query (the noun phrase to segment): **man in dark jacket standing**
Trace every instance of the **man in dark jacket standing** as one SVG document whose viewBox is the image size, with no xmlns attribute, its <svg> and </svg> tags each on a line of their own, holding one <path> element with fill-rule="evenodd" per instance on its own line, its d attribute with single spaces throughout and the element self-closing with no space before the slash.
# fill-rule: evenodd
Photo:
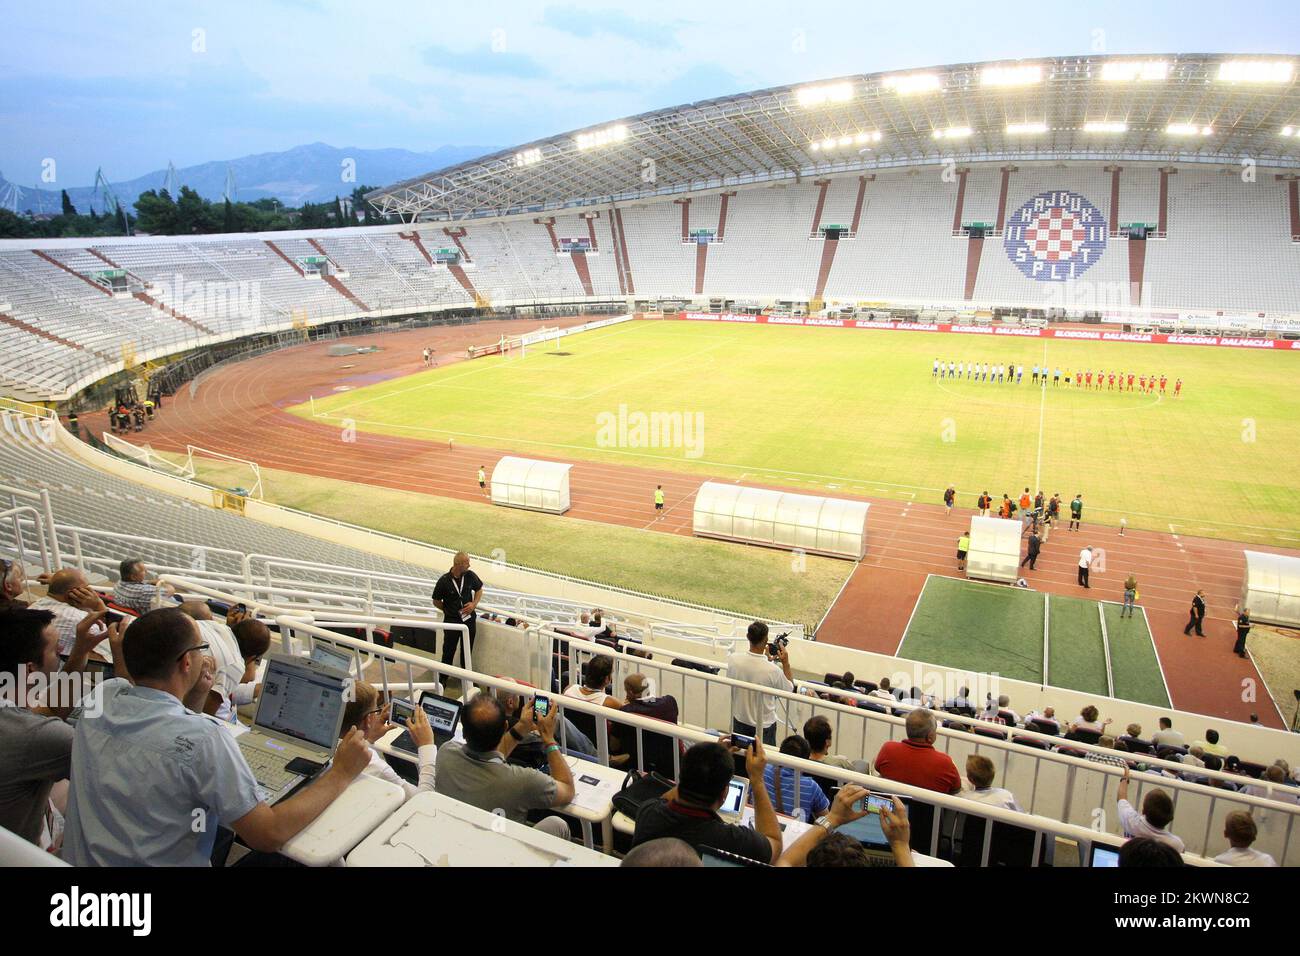
<svg viewBox="0 0 1300 956">
<path fill-rule="evenodd" d="M 1203 623 L 1206 612 L 1203 590 L 1198 590 L 1193 597 L 1190 610 L 1189 620 L 1184 630 L 1184 635 L 1189 635 L 1194 627 L 1198 636 L 1204 637 L 1203 630 Z"/>
<path fill-rule="evenodd" d="M 1041 549 L 1041 540 L 1036 530 L 1029 534 L 1026 554 L 1019 566 L 1024 567 L 1027 563 L 1031 571 L 1034 570 L 1036 561 Z"/>
</svg>

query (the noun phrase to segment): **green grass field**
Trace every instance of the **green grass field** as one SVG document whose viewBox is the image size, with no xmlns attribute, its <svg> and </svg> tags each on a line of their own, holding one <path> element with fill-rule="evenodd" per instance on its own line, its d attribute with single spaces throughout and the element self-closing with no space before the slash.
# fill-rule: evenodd
<svg viewBox="0 0 1300 956">
<path fill-rule="evenodd" d="M 566 355 L 531 350 L 526 358 L 490 357 L 314 399 L 317 416 L 352 420 L 364 431 L 477 444 L 511 451 L 709 473 L 805 488 L 816 493 L 854 492 L 936 502 L 949 481 L 969 507 L 979 492 L 1013 493 L 1027 485 L 1069 498 L 1082 491 L 1087 521 L 1114 524 L 1124 515 L 1131 526 L 1295 547 L 1300 541 L 1300 503 L 1288 476 L 1300 472 L 1300 355 L 1284 352 L 972 336 L 641 320 L 566 338 L 558 346 Z M 629 412 L 700 413 L 704 438 L 699 448 L 609 446 L 601 441 L 601 415 L 617 416 L 621 405 Z M 1130 369 L 1185 381 L 1181 399 L 1030 385 L 1028 368 L 1043 361 L 1070 369 Z M 1026 379 L 1018 386 L 931 379 L 933 359 L 1024 363 Z"/>
<path fill-rule="evenodd" d="M 547 515 L 302 474 L 262 468 L 265 501 L 436 545 L 488 556 L 498 551 L 500 560 L 696 604 L 805 625 L 811 632 L 829 607 L 855 565 L 845 561 L 809 555 L 796 564 L 788 552 L 573 519 L 558 521 Z M 219 487 L 251 486 L 252 474 L 246 465 L 195 456 L 195 479 Z M 162 454 L 168 460 L 183 461 L 184 455 Z"/>
<path fill-rule="evenodd" d="M 931 575 L 927 580 L 899 650 L 899 657 L 1107 696 L 1106 656 L 1097 602 L 1053 595 L 1048 598 L 1048 672 L 1043 680 L 1043 594 L 1029 590 Z M 1109 639 L 1114 696 L 1166 707 L 1170 703 L 1145 615 L 1120 619 L 1118 605 L 1101 601 Z"/>
</svg>

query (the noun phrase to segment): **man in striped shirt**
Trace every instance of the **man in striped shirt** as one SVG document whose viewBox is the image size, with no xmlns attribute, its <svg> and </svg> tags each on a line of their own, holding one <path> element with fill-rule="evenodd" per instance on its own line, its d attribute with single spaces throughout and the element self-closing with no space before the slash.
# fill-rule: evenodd
<svg viewBox="0 0 1300 956">
<path fill-rule="evenodd" d="M 54 624 L 59 634 L 58 653 L 61 657 L 68 657 L 72 652 L 76 637 L 77 624 L 91 612 L 103 613 L 107 608 L 97 592 L 90 588 L 83 573 L 78 570 L 65 568 L 54 572 L 49 579 L 47 596 L 36 601 L 31 605 L 31 610 L 48 610 L 54 614 Z M 107 660 L 113 659 L 106 639 L 93 649 Z M 102 623 L 91 628 L 91 633 L 101 633 L 103 639 L 108 638 L 108 632 Z"/>
<path fill-rule="evenodd" d="M 174 590 L 170 586 L 146 581 L 146 568 L 142 561 L 135 559 L 129 559 L 121 562 L 119 566 L 119 581 L 114 590 L 114 601 L 140 614 L 146 613 L 152 609 L 158 597 L 170 597 Z"/>
</svg>

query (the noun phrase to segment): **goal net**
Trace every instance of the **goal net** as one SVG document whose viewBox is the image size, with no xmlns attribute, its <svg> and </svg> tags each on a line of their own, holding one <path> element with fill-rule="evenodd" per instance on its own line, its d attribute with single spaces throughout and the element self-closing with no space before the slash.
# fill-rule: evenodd
<svg viewBox="0 0 1300 956">
<path fill-rule="evenodd" d="M 553 349 L 558 341 L 561 330 L 557 327 L 549 327 L 518 335 L 503 335 L 500 340 L 500 353 L 507 358 L 515 357 L 526 358 L 529 349 L 545 349 L 547 342 L 551 343 Z"/>
</svg>

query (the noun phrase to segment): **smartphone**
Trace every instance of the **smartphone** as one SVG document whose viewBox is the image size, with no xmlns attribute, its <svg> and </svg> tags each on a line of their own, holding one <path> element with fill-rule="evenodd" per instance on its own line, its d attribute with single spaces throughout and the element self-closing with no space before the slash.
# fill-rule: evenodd
<svg viewBox="0 0 1300 956">
<path fill-rule="evenodd" d="M 391 704 L 389 722 L 405 729 L 408 721 L 413 717 L 415 710 L 414 704 L 408 700 L 402 699 L 392 699 Z"/>
<path fill-rule="evenodd" d="M 748 750 L 753 747 L 755 741 L 754 737 L 733 733 L 730 737 L 732 747 L 744 750 Z"/>
<path fill-rule="evenodd" d="M 246 605 L 242 603 L 238 603 L 232 606 L 232 610 L 241 614 L 247 615 L 248 611 Z"/>
<path fill-rule="evenodd" d="M 892 796 L 881 794 L 870 793 L 856 806 L 856 810 L 879 814 L 887 809 L 892 811 L 894 806 Z"/>
<path fill-rule="evenodd" d="M 548 715 L 550 707 L 550 701 L 549 697 L 542 695 L 537 695 L 533 701 L 534 718 L 543 718 Z"/>
<path fill-rule="evenodd" d="M 125 620 L 125 615 L 109 610 L 105 613 L 104 620 L 110 624 L 116 624 Z"/>
</svg>

